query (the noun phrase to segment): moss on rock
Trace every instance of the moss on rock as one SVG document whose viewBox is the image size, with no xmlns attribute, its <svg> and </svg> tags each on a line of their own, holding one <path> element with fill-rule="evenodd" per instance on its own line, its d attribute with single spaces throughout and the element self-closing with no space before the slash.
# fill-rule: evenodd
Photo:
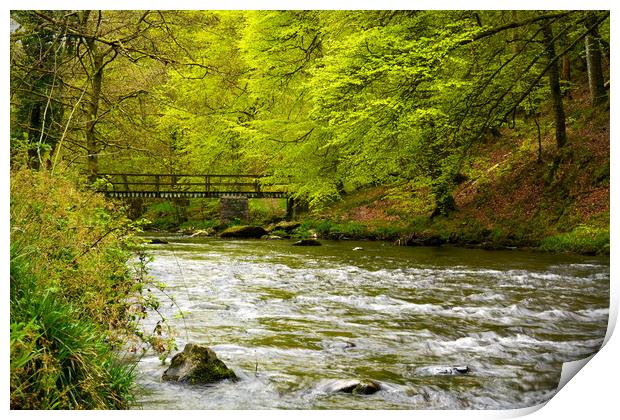
<svg viewBox="0 0 620 420">
<path fill-rule="evenodd" d="M 220 237 L 225 238 L 260 238 L 268 233 L 264 228 L 257 226 L 249 226 L 245 225 L 243 226 L 233 226 L 223 231 L 220 235 Z"/>
<path fill-rule="evenodd" d="M 238 379 L 235 373 L 230 369 L 218 358 L 213 350 L 208 347 L 189 343 L 187 344 L 182 352 L 175 355 L 172 359 L 169 367 L 162 376 L 162 380 L 167 381 L 171 381 L 184 382 L 194 384 L 204 384 L 213 383 L 228 379 L 233 380 Z"/>
</svg>

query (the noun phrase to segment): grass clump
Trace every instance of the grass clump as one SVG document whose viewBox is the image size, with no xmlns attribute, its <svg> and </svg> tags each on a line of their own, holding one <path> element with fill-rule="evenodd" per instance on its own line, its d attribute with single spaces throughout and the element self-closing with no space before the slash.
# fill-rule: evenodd
<svg viewBox="0 0 620 420">
<path fill-rule="evenodd" d="M 133 401 L 133 367 L 118 361 L 97 325 L 82 315 L 81 311 L 66 302 L 58 291 L 51 288 L 43 289 L 36 288 L 37 280 L 32 274 L 25 257 L 18 255 L 12 249 L 11 256 L 11 319 L 10 344 L 11 348 L 10 381 L 11 409 L 90 409 L 127 408 Z"/>
</svg>

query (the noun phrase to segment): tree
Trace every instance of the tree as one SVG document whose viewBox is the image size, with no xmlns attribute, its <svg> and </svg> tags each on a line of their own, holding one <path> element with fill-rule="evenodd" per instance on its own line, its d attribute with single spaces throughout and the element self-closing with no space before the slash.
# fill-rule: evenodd
<svg viewBox="0 0 620 420">
<path fill-rule="evenodd" d="M 287 182 L 298 198 L 319 207 L 357 188 L 398 183 L 429 192 L 435 203 L 435 214 L 446 214 L 454 209 L 452 194 L 474 149 L 531 116 L 543 135 L 538 116 L 552 108 L 558 149 L 565 146 L 567 134 L 561 93 L 559 59 L 569 71 L 566 56 L 577 57 L 586 42 L 594 88 L 599 90 L 604 66 L 608 12 L 558 11 L 379 11 L 95 11 L 27 12 L 15 14 L 29 30 L 13 36 L 14 76 L 13 121 L 17 121 L 14 138 L 27 133 L 34 145 L 44 130 L 28 132 L 32 125 L 47 127 L 42 138 L 59 153 L 86 168 L 93 179 L 98 172 L 140 170 L 255 173 L 269 176 L 266 181 Z M 45 47 L 27 48 L 27 36 L 38 36 Z M 576 65 L 569 77 L 577 84 L 584 73 Z M 49 101 L 47 122 L 31 110 L 45 110 Z M 34 90 L 34 81 L 40 81 L 42 87 Z"/>
<path fill-rule="evenodd" d="M 552 97 L 555 125 L 556 143 L 558 148 L 562 148 L 566 144 L 567 140 L 565 121 L 565 114 L 562 99 L 562 95 L 560 85 L 560 77 L 558 61 L 555 50 L 553 32 L 552 33 L 551 23 L 548 22 L 542 25 L 542 30 L 544 39 L 545 47 L 549 61 L 548 72 L 549 84 Z"/>
<path fill-rule="evenodd" d="M 12 151 L 20 149 L 20 140 L 25 139 L 29 165 L 35 168 L 47 165 L 51 153 L 59 139 L 61 130 L 64 106 L 62 99 L 63 87 L 60 77 L 60 70 L 66 58 L 66 52 L 70 44 L 63 42 L 62 36 L 44 25 L 45 21 L 34 14 L 26 11 L 13 11 L 10 16 L 15 25 L 11 35 L 11 109 L 12 113 L 11 136 Z M 62 19 L 64 10 L 49 12 Z"/>
<path fill-rule="evenodd" d="M 145 70 L 144 59 L 164 65 L 167 61 L 164 49 L 163 15 L 159 12 L 137 11 L 28 11 L 13 13 L 14 19 L 22 24 L 23 30 L 17 32 L 13 38 L 13 46 L 17 54 L 24 49 L 25 42 L 32 32 L 40 38 L 45 35 L 59 46 L 56 50 L 64 54 L 54 56 L 54 71 L 26 62 L 21 68 L 25 74 L 51 76 L 62 94 L 48 97 L 63 105 L 64 111 L 56 121 L 57 133 L 53 142 L 48 142 L 54 154 L 60 154 L 62 148 L 70 158 L 84 163 L 90 179 L 94 179 L 99 171 L 99 161 L 104 150 L 112 148 L 120 149 L 133 148 L 130 143 L 123 141 L 128 134 L 114 128 L 123 124 L 111 124 L 119 116 L 127 102 L 140 101 L 146 92 L 149 80 L 140 79 L 146 72 L 152 78 L 157 72 L 155 67 Z M 30 93 L 41 96 L 34 88 Z"/>
<path fill-rule="evenodd" d="M 587 70 L 592 106 L 598 106 L 605 102 L 607 94 L 604 84 L 604 79 L 602 67 L 602 60 L 599 42 L 600 37 L 598 33 L 598 27 L 599 23 L 595 12 L 588 12 L 586 24 L 588 29 L 588 33 L 585 38 L 585 43 Z"/>
</svg>

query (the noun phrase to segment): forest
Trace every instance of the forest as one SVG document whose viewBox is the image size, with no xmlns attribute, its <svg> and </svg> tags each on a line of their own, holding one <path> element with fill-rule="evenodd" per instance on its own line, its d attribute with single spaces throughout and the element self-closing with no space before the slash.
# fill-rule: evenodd
<svg viewBox="0 0 620 420">
<path fill-rule="evenodd" d="M 378 239 L 406 245 L 451 244 L 492 249 L 526 247 L 543 251 L 609 254 L 610 117 L 610 12 L 602 10 L 445 10 L 219 10 L 15 10 L 11 12 L 10 59 L 11 273 L 11 405 L 15 408 L 126 408 L 131 397 L 130 371 L 115 362 L 109 343 L 124 343 L 127 336 L 147 342 L 166 356 L 174 345 L 160 331 L 147 337 L 137 330 L 142 313 L 126 301 L 138 298 L 141 308 L 159 309 L 142 268 L 124 265 L 138 246 L 133 235 L 147 229 L 216 233 L 227 227 L 220 224 L 216 203 L 204 199 L 124 201 L 105 199 L 97 192 L 110 181 L 101 174 L 256 174 L 264 185 L 284 185 L 296 204 L 299 237 Z M 63 338 L 65 318 L 83 322 L 70 324 L 92 339 L 79 344 L 78 357 L 54 355 L 44 322 L 54 324 Z M 285 204 L 276 200 L 251 202 L 249 223 L 264 226 L 282 221 Z M 42 320 L 31 315 L 58 304 L 61 318 Z M 67 390 L 73 374 L 93 381 Z M 58 384 L 57 395 L 45 391 L 45 380 Z M 113 301 L 109 318 L 97 310 Z M 88 358 L 97 360 L 97 367 L 87 368 Z M 114 386 L 90 386 L 107 380 Z"/>
</svg>

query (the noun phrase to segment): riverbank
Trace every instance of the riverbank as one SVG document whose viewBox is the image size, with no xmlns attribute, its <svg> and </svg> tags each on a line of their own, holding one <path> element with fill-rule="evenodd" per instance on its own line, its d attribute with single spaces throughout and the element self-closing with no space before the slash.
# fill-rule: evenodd
<svg viewBox="0 0 620 420">
<path fill-rule="evenodd" d="M 497 133 L 500 139 L 477 145 L 469 162 L 463 165 L 453 192 L 455 209 L 447 215 L 433 217 L 434 202 L 426 189 L 410 184 L 382 186 L 351 192 L 340 202 L 316 214 L 313 224 L 330 237 L 355 235 L 380 238 L 384 236 L 408 245 L 430 245 L 442 243 L 489 248 L 525 247 L 554 252 L 573 252 L 585 254 L 609 254 L 610 228 L 610 157 L 609 112 L 591 109 L 586 92 L 576 93 L 567 107 L 570 123 L 567 128 L 569 140 L 564 149 L 558 152 L 552 130 L 542 130 L 540 137 L 535 124 L 516 122 L 515 128 Z"/>
<path fill-rule="evenodd" d="M 102 197 L 86 188 L 77 175 L 69 172 L 53 174 L 44 170 L 38 171 L 14 168 L 11 172 L 10 312 L 10 409 L 128 409 L 135 400 L 134 363 L 126 362 L 125 357 L 132 354 L 131 349 L 147 343 L 153 348 L 166 348 L 165 334 L 142 332 L 140 323 L 148 311 L 160 303 L 147 290 L 155 287 L 145 274 L 143 260 L 135 265 L 128 263 L 140 249 L 134 237 L 138 226 Z"/>
</svg>

